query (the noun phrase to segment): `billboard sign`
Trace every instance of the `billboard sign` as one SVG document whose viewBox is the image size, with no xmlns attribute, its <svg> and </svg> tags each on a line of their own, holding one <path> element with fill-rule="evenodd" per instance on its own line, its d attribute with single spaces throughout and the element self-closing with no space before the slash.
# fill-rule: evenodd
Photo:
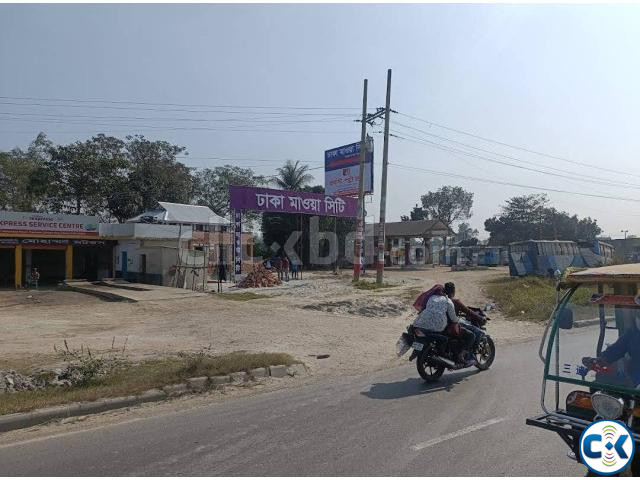
<svg viewBox="0 0 640 480">
<path fill-rule="evenodd" d="M 0 211 L 0 235 L 9 236 L 23 235 L 28 236 L 38 235 L 51 236 L 65 236 L 98 237 L 98 219 L 94 216 L 70 215 L 43 213 L 45 214 L 21 212 Z"/>
<path fill-rule="evenodd" d="M 247 186 L 229 186 L 231 208 L 241 210 L 251 210 L 275 212 L 303 214 L 342 217 L 357 217 L 357 200 L 351 197 L 299 192 Z"/>
<path fill-rule="evenodd" d="M 325 192 L 329 195 L 358 195 L 359 191 L 359 182 L 360 142 L 358 142 L 325 151 Z M 367 140 L 367 151 L 365 157 L 364 182 L 364 193 L 373 193 L 373 141 Z"/>
</svg>

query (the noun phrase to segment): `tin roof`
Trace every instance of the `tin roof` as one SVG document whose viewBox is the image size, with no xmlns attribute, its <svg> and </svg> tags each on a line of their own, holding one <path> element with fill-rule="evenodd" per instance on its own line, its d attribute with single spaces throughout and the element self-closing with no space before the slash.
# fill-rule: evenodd
<svg viewBox="0 0 640 480">
<path fill-rule="evenodd" d="M 433 220 L 407 221 L 395 222 L 387 222 L 385 225 L 385 237 L 392 237 L 396 236 L 403 237 L 421 237 L 426 236 L 428 237 L 437 235 L 433 232 L 447 232 L 447 235 L 452 235 L 455 233 L 440 220 L 435 219 Z M 376 222 L 374 231 L 377 232 L 379 224 Z"/>
<path fill-rule="evenodd" d="M 586 269 L 569 274 L 566 279 L 566 283 L 586 283 L 609 282 L 640 282 L 640 263 L 633 263 L 631 264 L 612 265 L 603 267 Z"/>
<path fill-rule="evenodd" d="M 200 224 L 220 224 L 227 225 L 229 221 L 213 212 L 210 208 L 206 206 L 182 204 L 167 202 L 158 202 L 161 208 L 147 211 L 139 215 L 128 220 L 128 223 L 145 221 L 144 220 L 150 218 L 156 222 L 165 223 Z"/>
</svg>

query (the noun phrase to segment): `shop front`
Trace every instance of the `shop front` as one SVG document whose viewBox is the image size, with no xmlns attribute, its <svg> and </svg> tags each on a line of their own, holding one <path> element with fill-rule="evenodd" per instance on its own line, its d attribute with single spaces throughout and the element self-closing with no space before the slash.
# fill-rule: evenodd
<svg viewBox="0 0 640 480">
<path fill-rule="evenodd" d="M 112 275 L 111 266 L 113 242 L 98 239 L 97 218 L 89 216 L 11 212 L 0 211 L 0 288 L 18 288 L 29 286 L 38 277 L 38 285 L 54 285 L 63 280 L 78 278 L 94 280 Z"/>
</svg>

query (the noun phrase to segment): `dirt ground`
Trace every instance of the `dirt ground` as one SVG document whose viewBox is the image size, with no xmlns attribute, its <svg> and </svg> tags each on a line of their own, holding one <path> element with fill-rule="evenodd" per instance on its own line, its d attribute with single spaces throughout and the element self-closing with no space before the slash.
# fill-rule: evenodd
<svg viewBox="0 0 640 480">
<path fill-rule="evenodd" d="M 70 348 L 90 347 L 94 351 L 116 347 L 123 348 L 130 357 L 139 358 L 207 349 L 216 354 L 240 350 L 290 353 L 308 365 L 314 375 L 352 374 L 380 369 L 407 361 L 395 357 L 395 342 L 414 315 L 411 305 L 418 293 L 435 283 L 456 282 L 458 297 L 470 306 L 483 306 L 489 302 L 480 286 L 486 279 L 509 274 L 504 267 L 478 271 L 451 272 L 449 268 L 439 267 L 412 271 L 389 270 L 385 274 L 390 287 L 373 291 L 356 289 L 351 285 L 349 271 L 337 276 L 327 273 L 304 273 L 304 278 L 287 283 L 281 287 L 250 290 L 270 297 L 241 301 L 233 301 L 215 294 L 196 298 L 148 301 L 134 303 L 106 302 L 91 296 L 68 291 L 0 292 L 0 369 L 12 367 L 27 371 L 30 367 L 55 364 L 54 345 L 61 347 L 66 339 Z M 499 345 L 540 337 L 542 325 L 521 321 L 506 321 L 499 312 L 493 310 L 488 330 Z M 374 281 L 370 272 L 365 279 Z M 330 355 L 318 360 L 317 355 Z"/>
</svg>

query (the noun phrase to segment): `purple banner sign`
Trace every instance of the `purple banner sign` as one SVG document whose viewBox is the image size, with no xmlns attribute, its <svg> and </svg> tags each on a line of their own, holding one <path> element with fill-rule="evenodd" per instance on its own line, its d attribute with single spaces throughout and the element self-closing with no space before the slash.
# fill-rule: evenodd
<svg viewBox="0 0 640 480">
<path fill-rule="evenodd" d="M 246 209 L 251 210 L 315 215 L 345 217 L 357 217 L 357 199 L 350 197 L 298 192 L 257 187 L 237 186 L 230 186 L 230 203 L 232 209 Z"/>
</svg>

